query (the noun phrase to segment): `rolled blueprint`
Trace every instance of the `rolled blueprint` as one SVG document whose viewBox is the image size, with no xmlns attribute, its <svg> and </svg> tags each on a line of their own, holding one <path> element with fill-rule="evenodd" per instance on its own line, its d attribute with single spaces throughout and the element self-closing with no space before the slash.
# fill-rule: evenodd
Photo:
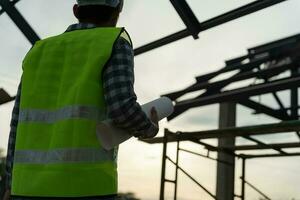
<svg viewBox="0 0 300 200">
<path fill-rule="evenodd" d="M 110 150 L 122 143 L 131 138 L 133 136 L 128 131 L 115 127 L 110 120 L 106 120 L 101 122 L 97 125 L 97 129 L 96 131 L 97 137 L 103 148 L 107 150 Z M 174 109 L 173 103 L 172 102 L 169 98 L 165 97 L 160 98 L 145 104 L 141 106 L 146 115 L 150 118 L 151 108 L 155 106 L 158 116 L 159 120 L 161 120 L 169 116 L 173 113 Z"/>
</svg>

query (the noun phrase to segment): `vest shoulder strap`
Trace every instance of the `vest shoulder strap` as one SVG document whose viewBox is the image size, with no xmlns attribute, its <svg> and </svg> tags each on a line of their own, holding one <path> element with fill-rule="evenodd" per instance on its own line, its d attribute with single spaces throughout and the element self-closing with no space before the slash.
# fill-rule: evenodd
<svg viewBox="0 0 300 200">
<path fill-rule="evenodd" d="M 121 35 L 119 36 L 129 42 L 130 45 L 133 46 L 132 41 L 128 33 L 125 29 L 123 29 Z"/>
</svg>

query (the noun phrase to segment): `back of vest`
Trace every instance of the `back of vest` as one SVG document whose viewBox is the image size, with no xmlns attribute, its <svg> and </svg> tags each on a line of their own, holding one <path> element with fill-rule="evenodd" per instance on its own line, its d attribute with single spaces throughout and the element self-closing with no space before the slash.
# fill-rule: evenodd
<svg viewBox="0 0 300 200">
<path fill-rule="evenodd" d="M 119 28 L 97 28 L 92 29 L 73 31 L 37 42 L 26 56 L 23 62 L 22 91 L 21 97 L 19 122 L 17 132 L 12 184 L 12 194 L 19 196 L 44 197 L 82 197 L 108 195 L 117 193 L 116 151 L 105 151 L 96 139 L 96 124 L 106 118 L 106 109 L 103 92 L 102 81 L 102 70 L 112 54 L 113 45 L 123 30 Z"/>
</svg>

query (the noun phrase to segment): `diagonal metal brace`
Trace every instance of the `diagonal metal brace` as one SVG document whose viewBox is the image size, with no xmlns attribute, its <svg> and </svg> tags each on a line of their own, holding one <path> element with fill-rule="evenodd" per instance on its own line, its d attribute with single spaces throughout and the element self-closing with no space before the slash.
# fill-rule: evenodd
<svg viewBox="0 0 300 200">
<path fill-rule="evenodd" d="M 0 0 L 0 5 L 2 8 L 8 15 L 29 41 L 32 45 L 35 44 L 36 41 L 40 40 L 39 36 L 36 33 L 25 19 L 22 15 L 14 6 L 15 2 L 14 1 L 4 0 Z"/>
<path fill-rule="evenodd" d="M 199 38 L 198 35 L 200 31 L 200 23 L 190 7 L 186 1 L 187 0 L 170 0 L 173 6 L 183 21 L 187 28 L 187 29 L 193 37 L 194 39 L 198 39 Z"/>
</svg>

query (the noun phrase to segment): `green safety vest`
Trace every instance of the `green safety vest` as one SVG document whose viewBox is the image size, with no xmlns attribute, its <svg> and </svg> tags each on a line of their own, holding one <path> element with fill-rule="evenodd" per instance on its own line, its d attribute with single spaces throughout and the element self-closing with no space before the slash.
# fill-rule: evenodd
<svg viewBox="0 0 300 200">
<path fill-rule="evenodd" d="M 117 193 L 117 166 L 116 162 L 117 148 L 108 152 L 101 147 L 96 135 L 96 123 L 106 119 L 106 105 L 104 99 L 102 80 L 102 70 L 111 56 L 114 43 L 119 37 L 125 33 L 122 28 L 95 28 L 69 32 L 37 42 L 26 56 L 23 62 L 22 91 L 20 103 L 19 123 L 17 128 L 17 132 L 12 183 L 12 194 L 20 196 L 43 197 L 83 197 L 108 195 Z"/>
</svg>

